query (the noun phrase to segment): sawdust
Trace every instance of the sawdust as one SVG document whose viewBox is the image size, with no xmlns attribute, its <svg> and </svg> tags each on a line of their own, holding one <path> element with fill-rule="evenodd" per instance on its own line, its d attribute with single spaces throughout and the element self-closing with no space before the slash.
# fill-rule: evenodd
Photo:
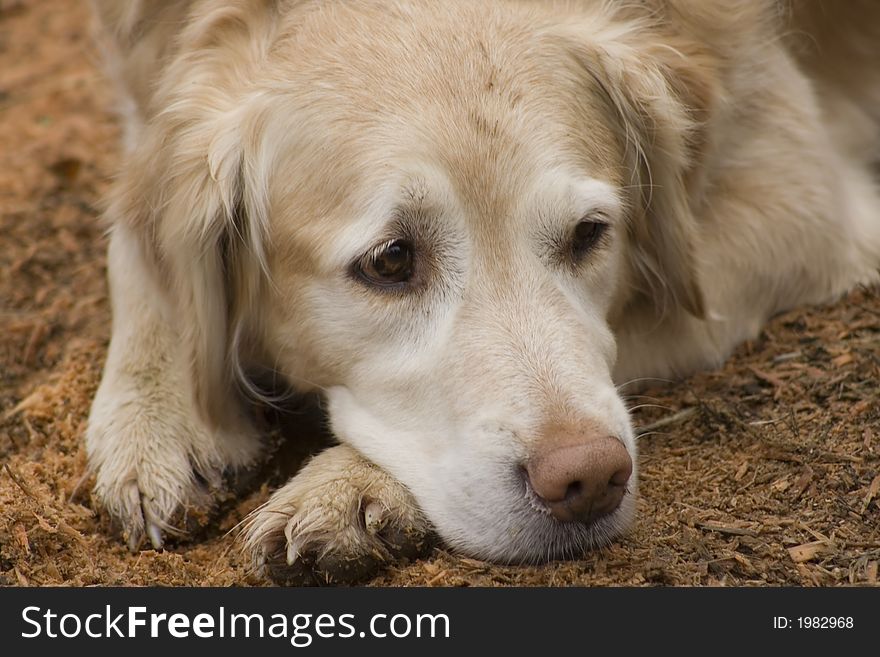
<svg viewBox="0 0 880 657">
<path fill-rule="evenodd" d="M 91 498 L 82 435 L 92 394 L 97 386 L 109 335 L 110 320 L 105 279 L 105 240 L 98 207 L 118 159 L 119 128 L 111 114 L 112 95 L 96 66 L 85 3 L 62 0 L 0 0 L 0 267 L 0 585 L 259 585 L 265 583 L 249 573 L 229 529 L 270 494 L 268 484 L 225 508 L 208 530 L 163 552 L 129 553 Z M 500 567 L 436 551 L 430 558 L 387 570 L 370 584 L 448 586 L 489 585 L 877 585 L 880 542 L 880 294 L 860 289 L 832 307 L 796 310 L 774 319 L 756 340 L 743 346 L 725 367 L 631 397 L 636 424 L 648 429 L 640 439 L 641 495 L 638 523 L 625 539 L 576 561 L 536 567 Z M 268 483 L 283 479 L 277 471 Z"/>
</svg>

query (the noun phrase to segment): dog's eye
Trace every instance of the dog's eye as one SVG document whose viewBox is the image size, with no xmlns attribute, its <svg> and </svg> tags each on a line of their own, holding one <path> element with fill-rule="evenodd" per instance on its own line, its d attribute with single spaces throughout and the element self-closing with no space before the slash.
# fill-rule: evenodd
<svg viewBox="0 0 880 657">
<path fill-rule="evenodd" d="M 574 262 L 578 263 L 597 245 L 605 234 L 609 225 L 600 221 L 584 220 L 577 224 L 574 230 L 571 245 L 571 254 Z"/>
<path fill-rule="evenodd" d="M 404 240 L 396 240 L 377 247 L 369 252 L 362 260 L 358 267 L 358 273 L 367 281 L 373 284 L 381 286 L 393 285 L 407 282 L 412 278 L 414 267 L 414 250 L 411 244 Z"/>
</svg>

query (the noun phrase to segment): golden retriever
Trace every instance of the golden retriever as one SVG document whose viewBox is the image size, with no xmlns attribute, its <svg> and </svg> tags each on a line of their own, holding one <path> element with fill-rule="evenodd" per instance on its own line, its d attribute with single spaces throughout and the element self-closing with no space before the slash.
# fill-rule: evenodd
<svg viewBox="0 0 880 657">
<path fill-rule="evenodd" d="M 122 525 L 129 544 L 161 547 L 182 509 L 209 505 L 228 471 L 252 467 L 261 452 L 261 437 L 246 408 L 254 369 L 274 371 L 298 391 L 322 391 L 332 432 L 340 443 L 315 457 L 246 521 L 243 543 L 257 565 L 281 582 L 298 568 L 339 579 L 357 576 L 436 533 L 449 548 L 483 559 L 518 563 L 576 556 L 621 534 L 633 520 L 637 491 L 636 440 L 618 385 L 644 377 L 672 377 L 717 364 L 780 310 L 834 299 L 856 285 L 876 281 L 880 255 L 880 204 L 875 167 L 880 149 L 880 4 L 872 1 L 504 0 L 95 0 L 110 72 L 123 92 L 127 153 L 108 203 L 113 338 L 85 438 L 98 499 Z"/>
</svg>

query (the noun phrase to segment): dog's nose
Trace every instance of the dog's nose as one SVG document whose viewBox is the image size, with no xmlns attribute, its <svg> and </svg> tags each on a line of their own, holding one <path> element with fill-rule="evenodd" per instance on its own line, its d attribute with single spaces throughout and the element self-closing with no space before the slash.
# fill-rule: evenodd
<svg viewBox="0 0 880 657">
<path fill-rule="evenodd" d="M 532 489 L 544 501 L 554 517 L 562 521 L 590 523 L 617 510 L 623 498 L 633 469 L 632 460 L 625 446 L 612 435 L 573 444 L 553 447 L 536 455 L 527 463 L 526 472 Z"/>
</svg>

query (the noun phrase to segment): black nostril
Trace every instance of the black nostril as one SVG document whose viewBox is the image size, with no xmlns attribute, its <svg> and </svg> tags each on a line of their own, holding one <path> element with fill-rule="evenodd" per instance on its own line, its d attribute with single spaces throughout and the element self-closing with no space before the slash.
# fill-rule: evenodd
<svg viewBox="0 0 880 657">
<path fill-rule="evenodd" d="M 631 465 L 630 467 L 619 470 L 613 475 L 609 482 L 609 486 L 620 487 L 626 487 L 629 481 L 632 471 Z"/>
<path fill-rule="evenodd" d="M 564 502 L 571 502 L 576 500 L 582 496 L 583 492 L 583 483 L 579 480 L 570 483 L 567 488 L 564 498 Z"/>
</svg>

